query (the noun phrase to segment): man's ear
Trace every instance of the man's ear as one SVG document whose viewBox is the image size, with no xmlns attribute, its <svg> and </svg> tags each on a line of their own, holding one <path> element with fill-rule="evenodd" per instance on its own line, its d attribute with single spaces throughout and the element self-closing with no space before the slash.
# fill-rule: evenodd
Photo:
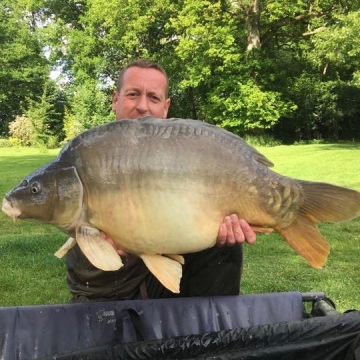
<svg viewBox="0 0 360 360">
<path fill-rule="evenodd" d="M 170 106 L 171 100 L 172 99 L 168 98 L 165 100 L 164 109 L 164 113 L 163 118 L 166 119 L 167 117 L 168 111 Z"/>
<path fill-rule="evenodd" d="M 119 95 L 119 93 L 115 90 L 112 95 L 112 111 L 116 113 L 116 107 Z"/>
</svg>

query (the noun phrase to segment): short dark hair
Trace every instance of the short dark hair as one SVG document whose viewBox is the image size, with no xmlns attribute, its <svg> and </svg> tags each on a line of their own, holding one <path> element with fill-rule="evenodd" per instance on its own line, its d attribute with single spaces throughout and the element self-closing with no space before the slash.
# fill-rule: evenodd
<svg viewBox="0 0 360 360">
<path fill-rule="evenodd" d="M 120 71 L 117 82 L 117 92 L 119 93 L 123 84 L 123 80 L 124 74 L 128 68 L 136 67 L 148 69 L 155 69 L 159 71 L 165 76 L 166 80 L 166 87 L 165 94 L 168 98 L 168 94 L 169 80 L 165 70 L 164 69 L 161 65 L 155 62 L 148 59 L 138 59 L 136 60 L 131 62 Z"/>
</svg>

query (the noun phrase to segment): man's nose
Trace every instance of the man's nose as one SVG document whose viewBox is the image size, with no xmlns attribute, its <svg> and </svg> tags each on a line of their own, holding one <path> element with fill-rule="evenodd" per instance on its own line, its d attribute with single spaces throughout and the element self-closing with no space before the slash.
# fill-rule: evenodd
<svg viewBox="0 0 360 360">
<path fill-rule="evenodd" d="M 141 95 L 138 99 L 137 103 L 136 108 L 139 113 L 143 114 L 147 113 L 149 109 L 148 104 L 148 100 L 146 96 L 147 95 Z"/>
</svg>

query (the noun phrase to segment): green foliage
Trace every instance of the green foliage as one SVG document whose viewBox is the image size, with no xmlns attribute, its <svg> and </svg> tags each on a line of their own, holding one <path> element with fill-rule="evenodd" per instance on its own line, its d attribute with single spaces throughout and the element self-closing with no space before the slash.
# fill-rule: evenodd
<svg viewBox="0 0 360 360">
<path fill-rule="evenodd" d="M 114 120 L 114 116 L 111 110 L 111 96 L 100 88 L 96 81 L 89 80 L 73 88 L 73 95 L 69 103 L 69 109 L 67 112 L 66 123 L 64 123 L 64 127 L 66 134 L 66 138 L 69 139 L 73 134 L 77 134 L 79 130 L 85 130 L 104 123 Z"/>
<path fill-rule="evenodd" d="M 179 3 L 168 0 L 143 1 L 87 0 L 76 2 L 29 0 L 14 2 L 3 0 L 4 5 L 0 10 L 0 82 L 7 85 L 0 88 L 0 115 L 2 130 L 6 136 L 8 123 L 18 115 L 33 113 L 38 134 L 38 142 L 44 145 L 70 137 L 80 129 L 85 129 L 113 119 L 110 108 L 110 96 L 120 68 L 135 58 L 147 57 L 161 63 L 169 74 L 172 103 L 169 116 L 198 118 L 242 134 L 270 133 L 281 141 L 288 142 L 318 139 L 360 139 L 360 110 L 359 35 L 358 37 L 360 1 L 312 0 L 308 1 L 262 0 L 185 0 Z M 48 79 L 51 65 L 62 71 L 55 87 Z M 44 87 L 48 98 L 44 103 Z M 68 110 L 65 125 L 65 106 Z M 52 103 L 53 109 L 45 108 Z"/>
<path fill-rule="evenodd" d="M 35 145 L 36 139 L 36 130 L 30 118 L 26 116 L 18 116 L 14 121 L 9 124 L 9 130 L 10 138 L 9 140 L 12 145 L 21 146 L 30 146 Z"/>
<path fill-rule="evenodd" d="M 245 141 L 252 146 L 257 147 L 270 147 L 277 146 L 281 145 L 280 141 L 274 138 L 274 136 L 264 133 L 260 134 L 254 135 L 246 135 L 245 137 Z"/>
<path fill-rule="evenodd" d="M 12 147 L 12 144 L 9 139 L 6 139 L 0 138 L 0 148 Z"/>
<path fill-rule="evenodd" d="M 26 8 L 21 8 L 21 4 L 17 2 L 3 0 L 0 7 L 0 82 L 2 85 L 0 88 L 0 131 L 6 133 L 8 125 L 17 115 L 21 115 L 26 111 L 28 104 L 26 99 L 35 99 L 40 95 L 43 83 L 45 82 L 49 70 L 47 61 L 44 55 L 36 34 L 30 14 Z"/>
<path fill-rule="evenodd" d="M 62 133 L 57 131 L 57 114 L 55 110 L 54 99 L 55 94 L 48 94 L 48 87 L 44 86 L 44 91 L 39 101 L 28 99 L 29 106 L 28 109 L 23 116 L 19 116 L 9 124 L 9 133 L 12 144 L 20 146 L 36 146 L 44 148 L 56 148 L 59 144 L 59 140 L 62 136 Z"/>
<path fill-rule="evenodd" d="M 234 38 L 235 20 L 231 14 L 221 1 L 216 1 L 212 2 L 205 0 L 201 1 L 184 1 L 184 5 L 176 17 L 171 18 L 168 27 L 176 34 L 177 40 L 177 45 L 174 51 L 183 63 L 183 78 L 180 83 L 180 87 L 185 88 L 196 88 L 201 84 L 205 83 L 214 76 L 215 66 L 218 73 L 226 66 L 232 66 L 240 59 L 240 55 L 236 48 L 237 46 Z"/>
<path fill-rule="evenodd" d="M 51 105 L 46 101 L 45 97 L 42 97 L 41 102 L 37 102 L 31 101 L 30 106 L 27 112 L 27 116 L 28 116 L 35 130 L 36 135 L 34 140 L 38 145 L 42 146 L 46 146 L 48 139 L 50 135 L 48 126 L 46 122 L 47 114 L 50 109 Z"/>
<path fill-rule="evenodd" d="M 212 95 L 211 100 L 212 106 L 216 111 L 212 118 L 222 127 L 226 128 L 236 133 L 251 133 L 260 130 L 273 128 L 281 116 L 290 115 L 292 110 L 296 110 L 296 106 L 282 101 L 281 94 L 270 91 L 263 91 L 254 83 L 243 84 L 239 82 L 233 82 L 234 87 L 227 86 L 229 96 L 224 96 L 224 92 L 218 96 L 216 94 Z"/>
<path fill-rule="evenodd" d="M 360 126 L 357 120 L 360 115 L 360 90 L 357 84 L 357 74 L 359 61 L 358 40 L 357 34 L 360 20 L 359 11 L 341 15 L 334 13 L 330 25 L 321 27 L 319 31 L 313 34 L 309 41 L 302 47 L 307 50 L 302 56 L 301 73 L 296 75 L 292 81 L 292 85 L 289 89 L 288 95 L 296 104 L 298 109 L 292 117 L 287 117 L 281 120 L 282 131 L 287 139 L 291 133 L 292 137 L 289 142 L 316 139 L 328 139 L 332 140 L 345 139 L 357 139 L 360 135 Z"/>
<path fill-rule="evenodd" d="M 30 120 L 33 126 L 34 134 L 33 143 L 40 147 L 49 148 L 54 148 L 58 146 L 59 141 L 58 134 L 52 132 L 50 126 L 51 118 L 56 115 L 54 111 L 54 104 L 52 103 L 53 95 L 48 93 L 47 85 L 46 87 L 45 85 L 43 93 L 39 101 L 29 100 L 29 108 L 26 113 L 27 116 Z"/>
<path fill-rule="evenodd" d="M 66 111 L 64 121 L 64 128 L 65 136 L 64 143 L 65 143 L 83 131 L 84 131 L 84 127 L 83 126 L 79 120 L 77 120 L 76 116 L 69 113 L 69 111 Z"/>
<path fill-rule="evenodd" d="M 355 86 L 354 78 L 358 76 L 359 71 L 360 45 L 358 30 L 360 26 L 360 11 L 356 11 L 343 15 L 344 14 L 335 15 L 333 20 L 334 22 L 332 25 L 325 28 L 313 37 L 312 41 L 314 45 L 314 51 L 308 55 L 312 62 L 317 65 L 324 75 L 333 76 L 344 79 L 345 76 L 348 81 L 349 76 Z"/>
</svg>

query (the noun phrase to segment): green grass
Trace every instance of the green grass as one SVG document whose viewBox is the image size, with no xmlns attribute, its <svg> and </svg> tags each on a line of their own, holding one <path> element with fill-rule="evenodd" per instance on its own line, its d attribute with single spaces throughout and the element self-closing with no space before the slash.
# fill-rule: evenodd
<svg viewBox="0 0 360 360">
<path fill-rule="evenodd" d="M 360 223 L 360 218 L 340 224 L 320 224 L 319 228 L 331 244 L 331 253 L 325 266 L 320 270 L 313 269 L 276 234 L 258 235 L 256 244 L 244 246 L 245 255 L 242 285 L 242 293 L 257 293 L 287 291 L 324 291 L 335 303 L 340 311 L 355 308 L 360 309 Z M 0 306 L 65 303 L 70 299 L 65 280 L 66 272 L 64 260 L 55 258 L 53 254 L 68 237 L 52 226 L 22 221 L 15 223 L 2 212 L 0 218 L 1 231 L 0 236 Z M 305 180 L 323 181 L 354 188 L 360 191 L 360 144 L 313 145 L 283 146 L 257 148 L 275 163 L 274 170 L 284 175 Z M 0 153 L 0 199 L 27 174 L 56 156 L 57 150 L 51 150 L 47 153 L 41 153 L 35 149 L 13 149 L 1 148 Z"/>
<path fill-rule="evenodd" d="M 65 280 L 66 274 L 66 268 L 63 260 L 57 259 L 53 254 L 62 244 L 68 236 L 54 227 L 31 222 L 19 221 L 15 223 L 1 211 L 0 218 L 0 299 L 0 306 L 7 306 L 64 303 L 68 301 L 69 295 Z M 0 148 L 0 199 L 4 197 L 5 193 L 21 181 L 24 176 L 56 156 L 59 150 L 51 150 L 44 154 L 37 149 L 21 148 L 16 149 L 10 148 Z"/>
</svg>

